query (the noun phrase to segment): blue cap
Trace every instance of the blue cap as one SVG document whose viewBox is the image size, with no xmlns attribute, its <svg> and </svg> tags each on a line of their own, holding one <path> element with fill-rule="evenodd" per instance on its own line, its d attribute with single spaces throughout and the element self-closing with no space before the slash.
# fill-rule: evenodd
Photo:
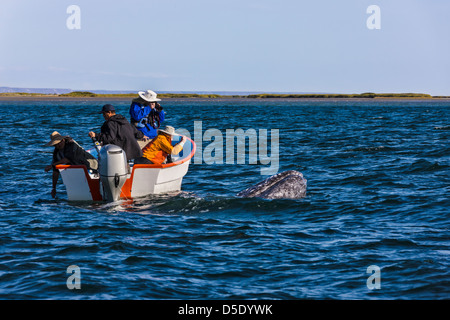
<svg viewBox="0 0 450 320">
<path fill-rule="evenodd" d="M 110 104 L 105 104 L 102 108 L 102 110 L 98 113 L 112 112 L 110 111 L 115 112 L 115 110 L 114 106 L 113 106 Z"/>
</svg>

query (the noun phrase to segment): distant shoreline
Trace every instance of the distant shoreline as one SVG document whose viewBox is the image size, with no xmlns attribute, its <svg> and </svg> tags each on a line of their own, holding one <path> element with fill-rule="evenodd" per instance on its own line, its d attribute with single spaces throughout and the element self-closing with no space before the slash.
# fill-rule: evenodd
<svg viewBox="0 0 450 320">
<path fill-rule="evenodd" d="M 317 102 L 352 102 L 365 103 L 369 104 L 383 101 L 388 102 L 397 102 L 402 101 L 409 102 L 422 102 L 425 104 L 439 102 L 446 102 L 450 103 L 450 98 L 431 98 L 427 99 L 413 98 L 384 98 L 368 99 L 356 98 L 346 99 L 316 98 L 304 98 L 300 99 L 288 98 L 282 99 L 278 98 L 260 99 L 238 98 L 164 98 L 162 102 L 183 102 L 187 103 L 191 102 L 212 101 L 227 103 L 228 102 L 239 101 L 243 103 L 260 101 L 285 103 L 297 101 L 298 102 L 308 102 L 312 103 Z M 30 97 L 0 97 L 0 102 L 32 103 L 33 102 L 62 102 L 60 103 L 69 102 L 88 102 L 101 104 L 106 103 L 131 103 L 131 99 L 123 98 L 66 98 Z"/>
<path fill-rule="evenodd" d="M 388 93 L 378 94 L 374 93 L 352 94 L 265 94 L 233 95 L 205 94 L 173 93 L 163 93 L 158 95 L 161 99 L 168 100 L 249 100 L 338 100 L 348 100 L 355 101 L 360 100 L 364 101 L 397 100 L 420 100 L 433 101 L 450 100 L 450 96 L 432 96 L 428 94 L 406 93 Z M 27 93 L 0 93 L 0 101 L 94 101 L 111 100 L 120 101 L 130 101 L 139 96 L 136 94 L 97 94 L 89 92 L 72 92 L 67 94 L 49 94 Z"/>
</svg>

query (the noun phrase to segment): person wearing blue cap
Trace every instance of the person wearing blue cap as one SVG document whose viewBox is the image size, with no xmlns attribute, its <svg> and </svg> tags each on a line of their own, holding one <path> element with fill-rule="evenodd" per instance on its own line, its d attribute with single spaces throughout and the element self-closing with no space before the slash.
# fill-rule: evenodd
<svg viewBox="0 0 450 320">
<path fill-rule="evenodd" d="M 114 106 L 110 104 L 105 104 L 99 113 L 102 113 L 105 120 L 101 128 L 101 133 L 89 132 L 89 136 L 92 138 L 96 138 L 102 145 L 113 144 L 118 146 L 124 150 L 128 160 L 131 160 L 142 156 L 142 151 L 136 139 L 147 139 L 142 132 L 136 129 L 136 127 L 131 125 L 125 117 L 119 114 L 116 114 Z"/>
</svg>

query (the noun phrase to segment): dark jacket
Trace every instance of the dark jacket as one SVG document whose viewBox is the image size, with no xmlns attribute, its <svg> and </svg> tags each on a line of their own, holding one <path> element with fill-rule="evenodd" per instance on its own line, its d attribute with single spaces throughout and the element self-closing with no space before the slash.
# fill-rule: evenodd
<svg viewBox="0 0 450 320">
<path fill-rule="evenodd" d="M 56 147 L 53 153 L 53 163 L 63 158 L 67 158 L 70 162 L 71 165 L 85 165 L 88 169 L 91 169 L 90 164 L 86 159 L 96 159 L 94 156 L 87 152 L 76 143 L 70 138 L 66 138 L 66 142 L 63 151 L 62 149 L 62 154 L 58 155 L 59 151 Z"/>
<path fill-rule="evenodd" d="M 116 114 L 111 117 L 106 121 L 104 123 L 101 128 L 101 133 L 97 135 L 98 141 L 104 145 L 109 144 L 113 144 L 118 146 L 122 148 L 125 152 L 128 160 L 134 159 L 142 156 L 142 151 L 137 141 L 137 139 L 143 138 L 144 134 L 129 123 L 127 119 L 120 114 Z"/>
</svg>

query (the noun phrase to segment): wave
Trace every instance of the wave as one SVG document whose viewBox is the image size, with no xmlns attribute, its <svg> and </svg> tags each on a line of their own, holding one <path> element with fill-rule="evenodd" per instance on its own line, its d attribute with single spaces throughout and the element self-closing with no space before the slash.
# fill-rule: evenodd
<svg viewBox="0 0 450 320">
<path fill-rule="evenodd" d="M 387 151 L 393 151 L 394 149 L 394 148 L 386 146 L 372 146 L 368 147 L 359 147 L 346 150 L 348 152 L 370 152 Z"/>
<path fill-rule="evenodd" d="M 434 129 L 437 130 L 450 130 L 450 126 L 435 126 Z"/>
<path fill-rule="evenodd" d="M 447 165 L 440 164 L 439 162 L 431 162 L 427 160 L 423 159 L 419 159 L 413 163 L 404 167 L 400 169 L 404 173 L 410 173 L 410 174 L 414 173 L 431 172 L 443 170 L 444 170 L 450 167 Z"/>
</svg>

